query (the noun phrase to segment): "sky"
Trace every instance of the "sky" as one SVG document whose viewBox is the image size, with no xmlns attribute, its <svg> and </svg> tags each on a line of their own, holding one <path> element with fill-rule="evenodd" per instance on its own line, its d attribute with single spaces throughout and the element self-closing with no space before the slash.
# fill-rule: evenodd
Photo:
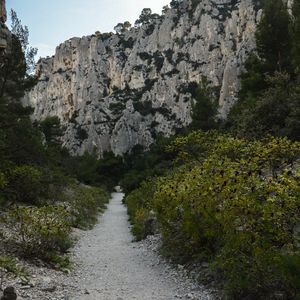
<svg viewBox="0 0 300 300">
<path fill-rule="evenodd" d="M 8 15 L 11 8 L 15 10 L 23 25 L 27 25 L 29 29 L 29 38 L 31 46 L 39 48 L 38 57 L 54 56 L 56 46 L 72 37 L 79 37 L 92 34 L 97 31 L 104 32 L 108 32 L 113 31 L 114 26 L 120 22 L 129 21 L 133 24 L 140 14 L 143 8 L 150 7 L 154 13 L 161 13 L 162 7 L 168 4 L 172 0 L 6 0 L 7 11 Z"/>
</svg>

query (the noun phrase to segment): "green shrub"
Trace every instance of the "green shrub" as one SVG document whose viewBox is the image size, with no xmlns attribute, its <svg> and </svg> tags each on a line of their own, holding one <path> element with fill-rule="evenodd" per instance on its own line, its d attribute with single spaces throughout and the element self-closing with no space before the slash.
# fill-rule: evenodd
<svg viewBox="0 0 300 300">
<path fill-rule="evenodd" d="M 19 202 L 24 202 L 33 204 L 37 204 L 40 200 L 44 187 L 42 183 L 43 175 L 39 170 L 34 167 L 27 165 L 20 165 L 22 166 L 17 166 L 11 169 L 7 173 L 8 182 L 7 187 L 7 193 L 9 194 L 9 198 Z"/>
<path fill-rule="evenodd" d="M 284 262 L 287 255 L 298 255 L 298 250 L 292 229 L 299 220 L 300 206 L 299 197 L 300 193 L 299 176 L 292 166 L 300 155 L 300 144 L 291 142 L 286 139 L 270 138 L 264 141 L 251 142 L 222 135 L 215 137 L 210 145 L 202 144 L 198 145 L 197 141 L 202 141 L 202 133 L 194 133 L 187 137 L 176 140 L 172 146 L 179 145 L 179 157 L 184 158 L 186 165 L 167 177 L 160 179 L 154 197 L 154 205 L 158 220 L 161 226 L 166 245 L 184 262 L 201 259 L 212 261 L 218 270 L 222 270 L 226 277 L 226 293 L 235 300 L 248 294 L 265 300 L 271 290 L 284 290 L 291 296 L 300 290 L 295 280 L 286 280 L 291 276 Z M 197 154 L 193 152 L 197 147 L 201 150 L 198 155 L 198 164 L 195 165 Z M 192 144 L 192 155 L 189 151 L 188 144 Z"/>
<path fill-rule="evenodd" d="M 0 189 L 3 189 L 7 183 L 7 181 L 4 174 L 1 172 L 0 173 Z"/>
<path fill-rule="evenodd" d="M 163 235 L 165 253 L 182 263 L 209 261 L 216 273 L 224 277 L 224 291 L 228 299 L 240 299 L 246 296 L 250 296 L 256 299 L 267 299 L 275 291 L 283 291 L 289 299 L 294 299 L 300 293 L 299 278 L 299 241 L 294 232 L 294 228 L 300 221 L 300 175 L 297 165 L 300 155 L 300 143 L 292 142 L 285 138 L 270 137 L 260 141 L 251 141 L 213 132 L 197 131 L 176 139 L 167 147 L 167 151 L 177 156 L 173 170 L 166 176 L 160 178 L 153 184 L 145 184 L 127 196 L 126 201 L 133 226 L 133 231 L 139 239 L 145 237 L 144 225 L 150 211 L 153 210 Z"/>
<path fill-rule="evenodd" d="M 68 193 L 70 194 L 66 197 L 70 199 L 71 210 L 72 218 L 72 226 L 84 229 L 92 227 L 97 221 L 98 214 L 104 209 L 109 200 L 109 196 L 107 192 L 100 188 L 93 187 L 80 185 L 81 186 L 77 186 L 73 185 Z"/>
<path fill-rule="evenodd" d="M 197 129 L 208 130 L 212 129 L 217 128 L 217 118 L 218 106 L 216 98 L 216 94 L 214 88 L 209 86 L 207 78 L 203 77 L 199 85 L 195 91 L 195 100 L 192 104 L 192 112 L 191 114 L 192 118 L 192 122 L 189 126 L 193 129 Z"/>
<path fill-rule="evenodd" d="M 24 281 L 27 282 L 29 277 L 28 273 L 25 268 L 20 266 L 15 258 L 11 256 L 0 256 L 0 289 L 2 289 L 2 280 L 6 274 L 11 274 L 15 276 L 20 278 Z"/>
<path fill-rule="evenodd" d="M 13 230 L 14 234 L 10 236 L 10 242 L 16 245 L 23 255 L 31 257 L 38 257 L 46 260 L 50 259 L 50 254 L 65 252 L 72 244 L 69 234 L 71 230 L 70 223 L 70 214 L 63 206 L 44 206 L 42 207 L 16 207 L 10 210 L 5 217 L 5 223 Z"/>
<path fill-rule="evenodd" d="M 148 235 L 153 233 L 153 221 L 154 223 L 153 217 L 151 203 L 155 190 L 155 180 L 150 180 L 142 183 L 140 187 L 132 192 L 125 198 L 125 202 L 127 206 L 128 210 L 129 217 L 132 224 L 132 232 L 137 240 L 143 239 Z"/>
<path fill-rule="evenodd" d="M 5 195 L 4 189 L 7 184 L 7 180 L 5 175 L 1 172 L 0 173 L 0 208 L 3 205 L 6 199 L 6 193 Z"/>
<path fill-rule="evenodd" d="M 65 255 L 64 256 L 54 253 L 50 253 L 49 257 L 50 257 L 51 262 L 55 264 L 56 269 L 58 269 L 64 271 L 70 269 L 71 265 L 71 262 L 69 257 Z"/>
<path fill-rule="evenodd" d="M 114 115 L 118 115 L 125 109 L 126 105 L 125 103 L 121 102 L 117 102 L 115 103 L 111 103 L 109 104 L 109 108 L 112 112 Z"/>
</svg>

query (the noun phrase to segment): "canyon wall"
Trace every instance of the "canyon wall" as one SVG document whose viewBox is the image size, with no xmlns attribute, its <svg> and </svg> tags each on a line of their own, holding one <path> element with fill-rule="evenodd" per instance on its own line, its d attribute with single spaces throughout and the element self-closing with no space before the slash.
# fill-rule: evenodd
<svg viewBox="0 0 300 300">
<path fill-rule="evenodd" d="M 129 151 L 138 144 L 147 148 L 159 133 L 168 136 L 191 122 L 191 113 L 192 93 L 202 76 L 206 76 L 212 85 L 218 87 L 219 95 L 220 117 L 225 118 L 236 97 L 239 87 L 239 76 L 248 55 L 255 46 L 255 29 L 261 14 L 259 3 L 248 0 L 204 0 L 200 1 L 184 0 L 171 8 L 165 10 L 162 16 L 154 16 L 148 23 L 118 34 L 100 33 L 79 38 L 72 38 L 58 46 L 54 56 L 42 59 L 38 63 L 37 71 L 39 82 L 26 98 L 25 103 L 34 107 L 33 119 L 42 120 L 49 116 L 58 116 L 66 129 L 63 137 L 64 145 L 75 154 L 79 154 L 96 149 L 100 156 L 106 151 L 113 151 L 117 156 Z"/>
</svg>

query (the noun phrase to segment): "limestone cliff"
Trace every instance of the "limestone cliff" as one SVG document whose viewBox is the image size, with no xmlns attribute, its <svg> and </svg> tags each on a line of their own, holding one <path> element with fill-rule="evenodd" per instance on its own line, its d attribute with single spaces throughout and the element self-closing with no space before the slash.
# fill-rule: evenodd
<svg viewBox="0 0 300 300">
<path fill-rule="evenodd" d="M 6 13 L 6 11 L 5 0 L 0 0 L 0 58 L 4 53 L 4 52 L 8 51 L 9 46 L 11 38 L 11 35 L 5 24 L 7 18 Z M 0 62 L 1 64 L 1 60 Z"/>
<path fill-rule="evenodd" d="M 95 146 L 100 154 L 111 149 L 115 154 L 121 154 L 131 150 L 134 145 L 138 144 L 148 147 L 158 133 L 170 135 L 178 128 L 187 125 L 191 120 L 191 90 L 201 79 L 202 75 L 207 76 L 212 85 L 220 87 L 220 116 L 225 117 L 235 99 L 239 86 L 238 77 L 247 55 L 255 47 L 254 33 L 260 14 L 259 5 L 250 0 L 184 0 L 179 2 L 178 7 L 166 10 L 163 16 L 154 18 L 148 23 L 120 34 L 99 34 L 78 38 L 72 38 L 57 47 L 55 56 L 41 60 L 37 68 L 39 83 L 28 95 L 26 101 L 35 108 L 33 118 L 40 120 L 48 116 L 58 116 L 67 129 L 63 138 L 65 145 L 74 153 L 81 154 L 86 150 L 91 151 Z"/>
</svg>

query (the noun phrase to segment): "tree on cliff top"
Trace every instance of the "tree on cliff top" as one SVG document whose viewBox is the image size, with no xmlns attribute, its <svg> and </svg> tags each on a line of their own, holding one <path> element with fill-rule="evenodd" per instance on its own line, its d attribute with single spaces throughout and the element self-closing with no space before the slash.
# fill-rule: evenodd
<svg viewBox="0 0 300 300">
<path fill-rule="evenodd" d="M 117 34 L 121 34 L 129 30 L 131 27 L 132 26 L 130 22 L 128 21 L 123 22 L 125 23 L 119 23 L 114 27 L 114 31 L 115 30 Z"/>
</svg>

